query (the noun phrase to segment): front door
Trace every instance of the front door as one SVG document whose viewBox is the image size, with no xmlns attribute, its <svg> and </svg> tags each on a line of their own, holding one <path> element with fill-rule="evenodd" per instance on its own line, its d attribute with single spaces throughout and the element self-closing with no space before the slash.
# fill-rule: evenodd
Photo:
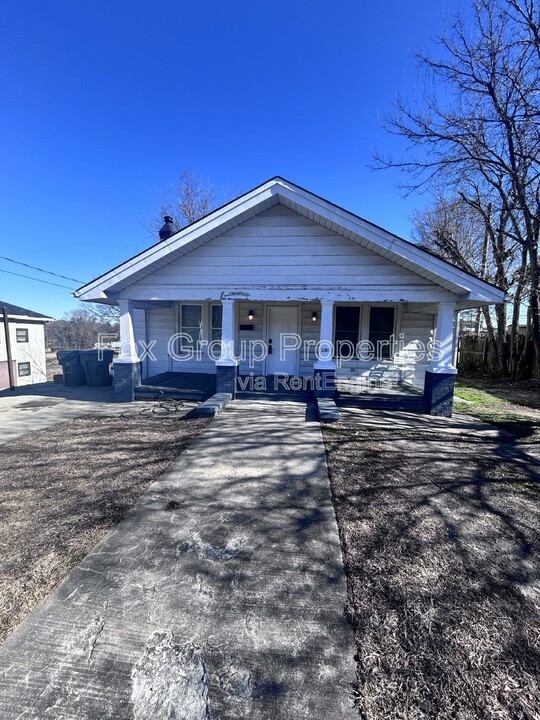
<svg viewBox="0 0 540 720">
<path fill-rule="evenodd" d="M 298 308 L 294 306 L 273 306 L 268 306 L 267 329 L 268 356 L 267 361 L 267 374 L 286 373 L 293 376 L 297 371 L 297 364 L 298 350 L 286 349 L 287 345 L 293 345 L 292 338 L 284 343 L 283 334 L 296 334 L 298 330 Z"/>
</svg>

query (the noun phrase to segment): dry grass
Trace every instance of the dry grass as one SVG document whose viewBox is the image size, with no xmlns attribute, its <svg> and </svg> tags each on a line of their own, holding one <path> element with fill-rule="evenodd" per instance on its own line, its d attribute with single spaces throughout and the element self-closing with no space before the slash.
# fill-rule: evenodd
<svg viewBox="0 0 540 720">
<path fill-rule="evenodd" d="M 55 374 L 62 374 L 63 370 L 57 359 L 56 353 L 46 353 L 46 365 L 47 381 L 52 381 Z"/>
<path fill-rule="evenodd" d="M 335 504 L 348 578 L 350 616 L 355 630 L 358 666 L 358 706 L 362 717 L 373 719 L 515 719 L 540 717 L 540 495 L 536 469 L 513 443 L 506 446 L 478 439 L 338 426 L 324 429 Z"/>
<path fill-rule="evenodd" d="M 121 520 L 145 490 L 207 424 L 206 420 L 190 418 L 175 420 L 144 419 L 136 416 L 129 418 L 82 418 L 18 439 L 15 444 L 0 445 L 0 642 L 65 576 L 73 566 L 85 556 L 114 524 Z"/>
</svg>

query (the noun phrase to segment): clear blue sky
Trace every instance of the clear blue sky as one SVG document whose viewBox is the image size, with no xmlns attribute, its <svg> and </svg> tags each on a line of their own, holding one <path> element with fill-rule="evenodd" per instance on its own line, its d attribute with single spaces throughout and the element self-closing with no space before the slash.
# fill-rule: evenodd
<svg viewBox="0 0 540 720">
<path fill-rule="evenodd" d="M 279 174 L 405 237 L 410 236 L 410 213 L 426 201 L 421 197 L 402 199 L 394 172 L 369 172 L 373 149 L 399 148 L 399 142 L 383 133 L 379 118 L 390 110 L 395 93 L 417 93 L 411 53 L 443 29 L 445 16 L 455 10 L 458 0 L 387 0 L 381 3 L 364 0 L 167 0 L 3 0 L 0 27 L 0 254 L 86 281 L 148 246 L 152 241 L 147 229 L 183 168 L 190 165 L 226 193 L 237 194 Z M 58 316 L 79 304 L 65 290 L 0 273 L 0 299 Z M 0 268 L 55 280 L 0 259 Z"/>
</svg>

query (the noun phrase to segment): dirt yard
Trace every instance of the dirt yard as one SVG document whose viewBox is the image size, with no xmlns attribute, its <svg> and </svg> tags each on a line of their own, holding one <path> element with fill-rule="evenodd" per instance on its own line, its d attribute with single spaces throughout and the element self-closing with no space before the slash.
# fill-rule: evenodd
<svg viewBox="0 0 540 720">
<path fill-rule="evenodd" d="M 360 716 L 372 720 L 459 719 L 538 720 L 540 713 L 540 491 L 539 466 L 518 444 L 457 436 L 339 426 L 323 428 L 348 580 L 348 609 L 356 637 L 358 668 L 357 698 Z"/>
<path fill-rule="evenodd" d="M 113 525 L 120 521 L 146 489 L 208 424 L 207 420 L 188 418 L 175 420 L 135 417 L 124 418 L 82 418 L 17 439 L 15 447 L 9 443 L 0 446 L 0 642 L 65 576 L 95 545 Z"/>
</svg>

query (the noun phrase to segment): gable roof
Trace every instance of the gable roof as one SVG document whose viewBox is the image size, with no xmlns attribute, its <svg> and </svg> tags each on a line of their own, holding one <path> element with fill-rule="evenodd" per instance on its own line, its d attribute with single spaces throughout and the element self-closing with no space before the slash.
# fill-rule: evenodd
<svg viewBox="0 0 540 720">
<path fill-rule="evenodd" d="M 43 320 L 44 322 L 53 320 L 53 318 L 37 312 L 0 300 L 0 318 L 4 317 L 3 308 L 7 309 L 8 317 L 24 317 Z"/>
<path fill-rule="evenodd" d="M 107 292 L 115 292 L 137 281 L 251 218 L 262 213 L 279 203 L 334 232 L 343 236 L 432 282 L 466 299 L 500 303 L 504 300 L 504 292 L 495 286 L 468 273 L 416 245 L 280 177 L 275 177 L 212 212 L 176 233 L 167 240 L 157 243 L 75 291 L 74 296 L 84 300 L 107 300 Z"/>
</svg>

